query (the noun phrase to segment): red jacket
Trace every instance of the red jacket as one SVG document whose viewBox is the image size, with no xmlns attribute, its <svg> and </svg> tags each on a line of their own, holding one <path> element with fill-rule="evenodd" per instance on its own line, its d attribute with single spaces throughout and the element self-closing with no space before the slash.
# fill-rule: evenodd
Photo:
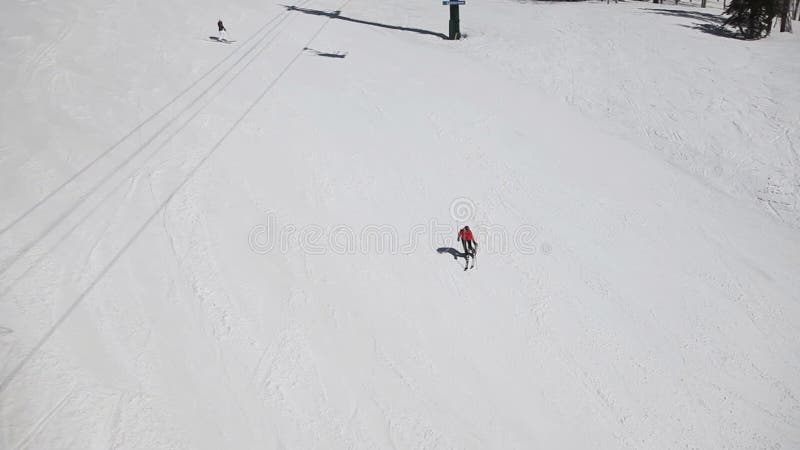
<svg viewBox="0 0 800 450">
<path fill-rule="evenodd" d="M 458 235 L 458 239 L 464 241 L 473 241 L 474 239 L 473 235 L 471 230 L 464 228 L 459 231 Z"/>
</svg>

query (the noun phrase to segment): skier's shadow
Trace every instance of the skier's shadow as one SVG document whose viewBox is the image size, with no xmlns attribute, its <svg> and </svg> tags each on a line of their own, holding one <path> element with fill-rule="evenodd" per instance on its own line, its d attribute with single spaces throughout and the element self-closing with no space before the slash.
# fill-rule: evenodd
<svg viewBox="0 0 800 450">
<path fill-rule="evenodd" d="M 230 44 L 236 42 L 236 41 L 229 40 L 225 38 L 220 38 L 216 36 L 209 36 L 209 38 L 210 40 L 215 42 L 222 43 Z"/>
<path fill-rule="evenodd" d="M 451 247 L 441 247 L 437 249 L 438 254 L 442 254 L 447 253 L 454 257 L 454 259 L 462 258 L 466 258 L 466 254 L 459 251 Z"/>
</svg>

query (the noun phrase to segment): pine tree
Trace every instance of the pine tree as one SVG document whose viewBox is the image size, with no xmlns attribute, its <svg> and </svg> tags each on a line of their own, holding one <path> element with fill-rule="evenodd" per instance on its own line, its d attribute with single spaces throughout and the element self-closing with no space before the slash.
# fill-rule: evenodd
<svg viewBox="0 0 800 450">
<path fill-rule="evenodd" d="M 778 13 L 781 0 L 732 0 L 725 12 L 730 15 L 724 24 L 738 27 L 745 39 L 758 39 L 766 36 L 770 33 L 773 21 Z"/>
</svg>

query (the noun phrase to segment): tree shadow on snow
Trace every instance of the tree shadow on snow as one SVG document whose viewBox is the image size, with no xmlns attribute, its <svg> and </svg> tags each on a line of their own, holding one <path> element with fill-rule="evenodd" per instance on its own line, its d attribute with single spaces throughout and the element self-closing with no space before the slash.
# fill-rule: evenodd
<svg viewBox="0 0 800 450">
<path fill-rule="evenodd" d="M 465 258 L 466 256 L 467 255 L 451 247 L 441 247 L 436 250 L 440 254 L 444 254 L 446 253 L 451 255 L 455 259 L 461 258 Z"/>
<path fill-rule="evenodd" d="M 691 11 L 679 9 L 655 8 L 641 8 L 641 10 L 657 14 L 677 17 L 681 17 L 699 20 L 708 23 L 720 25 L 724 23 L 725 19 L 723 16 L 699 11 Z"/>
<path fill-rule="evenodd" d="M 737 39 L 743 39 L 740 34 L 722 26 L 723 25 L 717 25 L 705 23 L 703 24 L 697 23 L 692 25 L 680 25 L 686 28 L 694 29 L 700 31 L 704 33 L 722 37 Z"/>
<path fill-rule="evenodd" d="M 406 31 L 426 35 L 435 36 L 445 40 L 449 39 L 447 35 L 427 30 L 380 23 L 351 18 L 341 15 L 341 11 L 331 11 L 333 12 L 304 8 L 300 8 L 295 6 L 283 5 L 288 11 L 296 11 L 306 14 L 327 17 L 331 19 L 336 19 L 356 23 L 383 28 L 402 31 Z"/>
<path fill-rule="evenodd" d="M 700 31 L 704 33 L 722 37 L 740 39 L 741 37 L 736 33 L 724 27 L 725 17 L 720 15 L 705 12 L 676 9 L 656 8 L 641 8 L 641 10 L 657 14 L 676 17 L 688 18 L 701 21 L 689 25 L 681 24 L 679 26 Z"/>
</svg>

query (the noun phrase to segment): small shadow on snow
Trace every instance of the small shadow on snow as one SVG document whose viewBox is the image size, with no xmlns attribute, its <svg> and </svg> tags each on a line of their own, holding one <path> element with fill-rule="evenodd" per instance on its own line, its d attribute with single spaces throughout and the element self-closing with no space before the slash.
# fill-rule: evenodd
<svg viewBox="0 0 800 450">
<path fill-rule="evenodd" d="M 451 247 L 441 247 L 436 250 L 440 254 L 445 254 L 445 253 L 449 254 L 455 258 L 453 259 L 463 258 L 467 255 Z"/>
<path fill-rule="evenodd" d="M 235 42 L 227 39 L 222 39 L 216 36 L 209 36 L 209 39 L 212 41 L 216 42 L 229 44 Z"/>
<path fill-rule="evenodd" d="M 346 57 L 348 53 L 336 52 L 324 52 L 311 48 L 305 47 L 303 50 L 311 53 L 317 56 L 331 58 L 335 58 L 342 59 Z"/>
</svg>

